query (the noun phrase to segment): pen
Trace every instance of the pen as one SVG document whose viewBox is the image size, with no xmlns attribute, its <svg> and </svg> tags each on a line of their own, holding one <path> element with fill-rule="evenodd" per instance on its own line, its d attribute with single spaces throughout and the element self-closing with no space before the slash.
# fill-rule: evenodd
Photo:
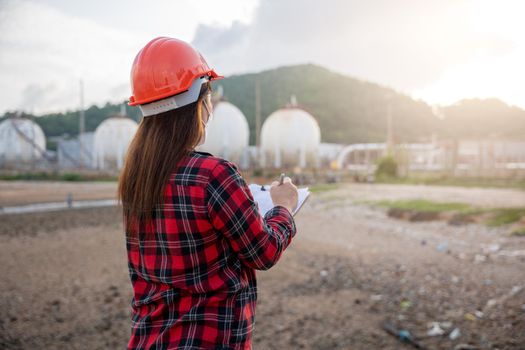
<svg viewBox="0 0 525 350">
<path fill-rule="evenodd" d="M 279 180 L 279 185 L 282 185 L 284 180 L 285 174 L 283 173 L 281 173 Z M 264 185 L 262 185 L 260 190 L 262 191 L 266 191 L 266 187 L 265 189 Z"/>
<path fill-rule="evenodd" d="M 279 185 L 282 185 L 283 183 L 283 182 L 285 175 L 284 173 L 281 173 L 279 181 Z"/>
</svg>

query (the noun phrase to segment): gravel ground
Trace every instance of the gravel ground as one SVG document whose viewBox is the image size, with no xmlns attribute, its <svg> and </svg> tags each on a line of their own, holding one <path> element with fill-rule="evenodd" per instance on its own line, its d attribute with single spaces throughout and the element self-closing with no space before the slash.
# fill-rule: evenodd
<svg viewBox="0 0 525 350">
<path fill-rule="evenodd" d="M 296 217 L 298 234 L 278 265 L 268 271 L 258 273 L 259 286 L 254 349 L 411 349 L 381 329 L 384 320 L 401 329 L 405 329 L 427 349 L 453 349 L 468 344 L 478 349 L 525 349 L 525 237 L 510 237 L 504 228 L 489 228 L 474 224 L 453 226 L 441 221 L 411 223 L 390 218 L 381 210 L 358 204 L 353 200 L 368 199 L 364 194 L 350 196 L 346 189 L 315 194 Z M 129 334 L 131 289 L 127 272 L 124 241 L 118 208 L 96 208 L 43 213 L 0 216 L 0 263 L 4 279 L 0 286 L 0 349 L 112 349 L 124 347 Z M 493 190 L 491 194 L 483 193 L 484 202 L 494 203 L 510 193 L 505 190 Z M 479 189 L 460 189 L 461 196 L 475 202 Z M 432 327 L 432 322 L 438 322 L 445 334 L 431 337 L 426 334 Z M 388 200 L 394 191 L 382 188 L 362 193 L 383 192 Z M 461 333 L 457 339 L 451 340 L 448 334 L 457 327 Z M 440 189 L 424 189 L 435 199 Z M 406 186 L 401 186 L 397 191 L 406 196 Z"/>
</svg>

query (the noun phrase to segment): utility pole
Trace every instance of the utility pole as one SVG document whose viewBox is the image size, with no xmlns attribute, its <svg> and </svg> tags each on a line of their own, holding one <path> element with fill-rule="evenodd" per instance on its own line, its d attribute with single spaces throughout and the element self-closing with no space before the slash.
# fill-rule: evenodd
<svg viewBox="0 0 525 350">
<path fill-rule="evenodd" d="M 260 86 L 259 79 L 260 78 L 256 77 L 255 84 L 255 137 L 257 166 L 259 167 L 260 163 L 260 140 L 261 118 L 261 109 Z"/>
<path fill-rule="evenodd" d="M 80 106 L 79 127 L 79 162 L 80 168 L 81 170 L 84 166 L 83 153 L 82 154 L 83 146 L 83 136 L 85 129 L 85 124 L 84 103 L 84 87 L 83 82 L 84 81 L 80 80 Z"/>
<path fill-rule="evenodd" d="M 32 112 L 28 119 L 32 122 L 31 125 L 31 140 L 35 140 L 35 132 L 34 125 L 35 127 L 34 118 Z M 34 172 L 35 166 L 35 151 L 36 151 L 34 147 L 32 147 L 31 150 L 31 170 L 33 170 Z"/>
<path fill-rule="evenodd" d="M 393 148 L 393 132 L 391 104 L 391 95 L 390 92 L 387 96 L 387 152 L 388 154 L 392 154 Z"/>
</svg>

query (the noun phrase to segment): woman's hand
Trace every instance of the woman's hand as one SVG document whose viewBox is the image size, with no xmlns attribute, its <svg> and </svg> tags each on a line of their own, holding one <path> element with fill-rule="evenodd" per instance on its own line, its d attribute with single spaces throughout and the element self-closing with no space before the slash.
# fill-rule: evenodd
<svg viewBox="0 0 525 350">
<path fill-rule="evenodd" d="M 278 205 L 283 206 L 289 210 L 291 214 L 296 207 L 298 200 L 298 194 L 297 187 L 292 183 L 291 178 L 285 177 L 282 185 L 277 181 L 275 181 L 271 184 L 270 193 L 273 203 L 276 207 Z"/>
</svg>

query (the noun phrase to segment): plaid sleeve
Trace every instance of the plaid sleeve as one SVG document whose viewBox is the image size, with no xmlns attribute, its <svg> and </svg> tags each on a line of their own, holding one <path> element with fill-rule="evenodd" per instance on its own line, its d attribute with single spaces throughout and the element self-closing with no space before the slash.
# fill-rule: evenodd
<svg viewBox="0 0 525 350">
<path fill-rule="evenodd" d="M 267 270 L 276 263 L 296 232 L 295 222 L 290 212 L 284 206 L 277 206 L 267 212 L 264 218 L 260 215 L 257 204 L 244 180 L 233 163 L 222 161 L 212 170 L 207 188 L 209 217 L 213 226 L 227 238 L 232 248 L 244 264 L 254 269 Z"/>
</svg>

